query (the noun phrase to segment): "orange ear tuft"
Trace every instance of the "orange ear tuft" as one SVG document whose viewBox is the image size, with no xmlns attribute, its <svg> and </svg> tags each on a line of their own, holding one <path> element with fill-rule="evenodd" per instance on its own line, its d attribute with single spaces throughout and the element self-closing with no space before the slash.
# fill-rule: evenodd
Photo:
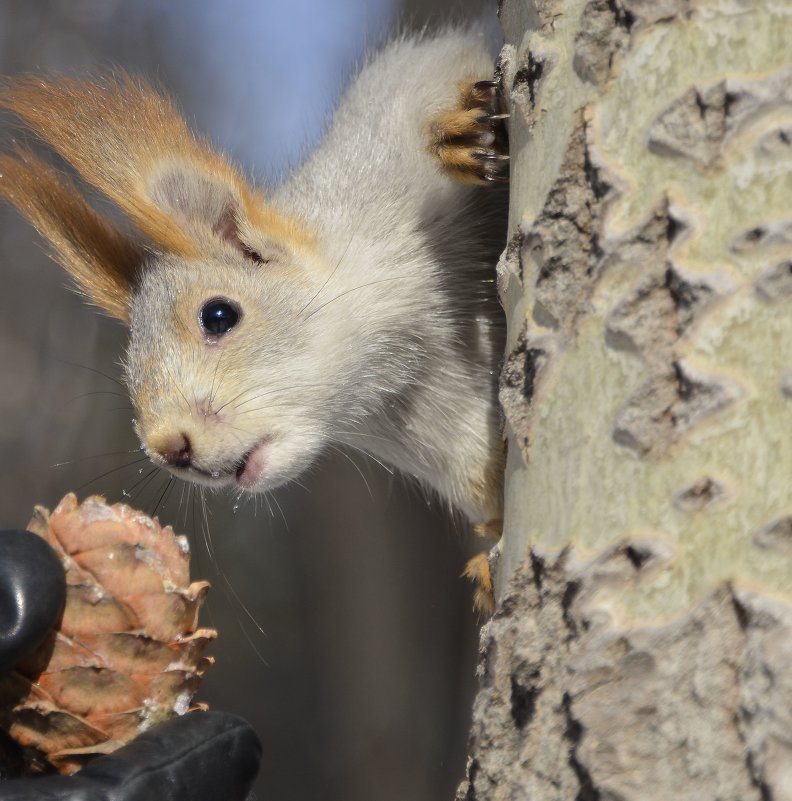
<svg viewBox="0 0 792 801">
<path fill-rule="evenodd" d="M 157 208 L 147 196 L 146 185 L 163 158 L 178 156 L 187 159 L 208 158 L 168 99 L 148 87 L 136 85 L 132 78 L 122 73 L 119 79 L 88 81 L 62 76 L 54 77 L 25 76 L 13 79 L 0 88 L 0 106 L 14 112 L 39 137 L 56 151 L 80 173 L 81 177 L 108 197 L 160 248 L 182 255 L 195 255 L 196 247 L 168 214 Z"/>
<path fill-rule="evenodd" d="M 190 131 L 171 99 L 120 71 L 118 75 L 87 81 L 63 76 L 53 77 L 26 76 L 13 79 L 0 86 L 0 107 L 14 112 L 31 131 L 68 161 L 83 179 L 111 199 L 158 249 L 189 258 L 200 254 L 199 242 L 205 234 L 216 235 L 229 219 L 239 228 L 250 226 L 285 243 L 305 244 L 303 228 L 265 203 L 247 185 L 235 168 Z"/>
<path fill-rule="evenodd" d="M 54 247 L 56 258 L 90 299 L 109 313 L 122 321 L 128 321 L 128 304 L 133 281 L 143 259 L 143 251 L 90 207 L 69 180 L 41 161 L 26 149 L 16 148 L 16 157 L 0 156 L 0 194 L 13 203 Z"/>
</svg>

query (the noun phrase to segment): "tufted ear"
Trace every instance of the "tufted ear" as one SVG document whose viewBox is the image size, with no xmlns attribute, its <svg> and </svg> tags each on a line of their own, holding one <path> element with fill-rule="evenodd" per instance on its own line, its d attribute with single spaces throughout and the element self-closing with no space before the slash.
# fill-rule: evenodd
<svg viewBox="0 0 792 801">
<path fill-rule="evenodd" d="M 218 237 L 239 248 L 255 230 L 274 242 L 301 239 L 301 227 L 277 212 L 248 187 L 238 172 L 228 161 L 191 132 L 170 98 L 123 73 L 116 76 L 90 80 L 29 76 L 13 79 L 0 88 L 0 107 L 12 110 L 33 133 L 60 154 L 85 180 L 113 201 L 148 238 L 156 249 L 187 257 L 198 256 L 205 236 Z"/>
<path fill-rule="evenodd" d="M 11 201 L 52 245 L 56 258 L 90 300 L 118 319 L 127 322 L 130 296 L 136 274 L 142 264 L 143 252 L 140 248 L 88 205 L 70 181 L 23 148 L 17 148 L 14 156 L 0 156 L 0 195 Z"/>
<path fill-rule="evenodd" d="M 244 194 L 237 185 L 225 181 L 205 169 L 203 165 L 173 160 L 163 164 L 160 173 L 151 179 L 148 188 L 148 193 L 154 205 L 168 214 L 189 232 L 193 233 L 199 238 L 208 234 L 234 247 L 244 256 L 255 262 L 266 261 L 251 243 L 249 214 L 244 201 Z"/>
</svg>

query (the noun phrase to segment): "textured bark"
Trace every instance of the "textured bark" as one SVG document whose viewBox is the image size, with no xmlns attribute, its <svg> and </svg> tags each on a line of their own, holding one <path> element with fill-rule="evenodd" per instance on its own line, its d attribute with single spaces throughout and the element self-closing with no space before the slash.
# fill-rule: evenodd
<svg viewBox="0 0 792 801">
<path fill-rule="evenodd" d="M 509 322 L 509 344 L 500 385 L 509 445 L 504 539 L 494 556 L 499 609 L 481 633 L 480 693 L 475 703 L 467 776 L 458 791 L 458 801 L 544 800 L 792 799 L 792 354 L 792 57 L 792 16 L 787 2 L 735 0 L 503 0 L 502 76 L 511 107 L 512 189 L 511 236 L 498 267 L 499 286 Z"/>
</svg>

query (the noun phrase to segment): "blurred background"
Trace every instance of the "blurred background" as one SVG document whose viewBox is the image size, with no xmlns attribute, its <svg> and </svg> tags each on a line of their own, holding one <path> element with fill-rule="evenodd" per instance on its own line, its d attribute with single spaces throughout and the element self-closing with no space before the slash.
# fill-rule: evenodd
<svg viewBox="0 0 792 801">
<path fill-rule="evenodd" d="M 143 461 L 131 428 L 132 410 L 117 380 L 126 331 L 79 301 L 31 228 L 4 206 L 0 212 L 0 451 L 5 467 L 0 489 L 0 526 L 25 526 L 36 503 L 52 508 L 66 491 L 104 494 L 110 501 L 127 500 L 191 537 L 194 576 L 214 583 L 204 622 L 218 628 L 217 662 L 204 683 L 200 698 L 250 719 L 264 743 L 264 758 L 257 788 L 263 800 L 414 801 L 450 799 L 463 771 L 469 708 L 475 688 L 476 625 L 470 588 L 458 577 L 474 545 L 463 524 L 449 520 L 415 489 L 359 454 L 329 454 L 304 480 L 305 487 L 286 488 L 267 500 L 234 505 L 229 497 L 211 496 L 207 512 L 178 484 L 166 492 L 167 477 Z M 494 2 L 367 0 L 227 0 L 223 1 L 3 0 L 0 4 L 0 73 L 51 70 L 77 74 L 115 64 L 159 82 L 175 95 L 190 122 L 263 184 L 276 182 L 318 141 L 341 94 L 363 56 L 399 28 L 415 29 L 496 11 Z M 0 118 L 2 142 L 15 135 L 8 119 Z"/>
</svg>

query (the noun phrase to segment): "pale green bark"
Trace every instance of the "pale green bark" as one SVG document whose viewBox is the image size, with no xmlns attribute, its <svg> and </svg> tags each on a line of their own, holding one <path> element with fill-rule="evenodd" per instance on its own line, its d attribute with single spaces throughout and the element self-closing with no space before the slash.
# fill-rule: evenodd
<svg viewBox="0 0 792 801">
<path fill-rule="evenodd" d="M 763 3 L 714 2 L 701 5 L 688 20 L 674 19 L 638 32 L 602 91 L 580 80 L 573 67 L 573 40 L 584 3 L 565 3 L 552 33 L 529 32 L 522 45 L 552 53 L 559 61 L 538 91 L 542 110 L 531 130 L 519 130 L 525 115 L 515 114 L 516 159 L 512 227 L 531 228 L 557 172 L 578 110 L 591 101 L 586 113 L 590 155 L 612 187 L 599 245 L 620 263 L 604 265 L 589 308 L 572 336 L 564 337 L 558 359 L 534 399 L 529 453 L 511 447 L 507 517 L 529 522 L 505 537 L 502 583 L 520 562 L 528 540 L 556 548 L 569 540 L 596 551 L 620 536 L 641 532 L 660 535 L 679 551 L 673 567 L 638 594 L 618 598 L 626 613 L 672 615 L 696 599 L 706 587 L 733 575 L 736 561 L 743 577 L 782 591 L 790 585 L 792 560 L 767 558 L 749 536 L 776 516 L 792 514 L 792 446 L 792 402 L 778 388 L 792 364 L 792 313 L 785 302 L 768 302 L 754 286 L 765 271 L 789 257 L 792 228 L 792 146 L 783 147 L 778 133 L 792 126 L 792 80 L 789 45 L 792 40 L 792 5 Z M 635 346 L 611 347 L 606 336 L 609 316 L 644 281 L 653 254 L 689 279 L 714 285 L 709 303 L 664 355 L 723 383 L 728 409 L 704 417 L 650 459 L 613 441 L 618 414 L 646 377 L 648 356 Z M 708 165 L 687 156 L 684 139 L 679 139 L 680 152 L 663 151 L 649 138 L 661 128 L 664 112 L 693 88 L 703 89 L 724 81 L 736 107 L 750 106 L 742 116 L 730 108 Z M 669 198 L 671 215 L 687 228 L 667 250 L 663 242 L 641 259 L 624 259 L 619 247 Z M 531 336 L 556 335 L 532 318 L 532 283 L 541 264 L 523 256 L 526 299 L 513 279 L 507 296 L 513 348 L 526 312 Z M 724 495 L 706 515 L 692 516 L 673 501 L 677 494 L 707 475 L 723 484 Z M 787 220 L 790 226 L 773 243 L 739 243 L 746 231 Z M 701 112 L 695 102 L 680 124 L 695 125 Z M 693 128 L 690 145 L 701 137 Z"/>
<path fill-rule="evenodd" d="M 792 604 L 792 93 L 792 5 L 728 0 L 561 0 L 523 4 L 506 1 L 501 13 L 505 32 L 504 85 L 511 98 L 512 193 L 511 240 L 499 266 L 500 287 L 510 326 L 502 393 L 509 440 L 505 530 L 496 573 L 501 609 L 483 633 L 482 691 L 476 705 L 469 780 L 459 797 L 486 799 L 729 799 L 792 798 Z"/>
</svg>

